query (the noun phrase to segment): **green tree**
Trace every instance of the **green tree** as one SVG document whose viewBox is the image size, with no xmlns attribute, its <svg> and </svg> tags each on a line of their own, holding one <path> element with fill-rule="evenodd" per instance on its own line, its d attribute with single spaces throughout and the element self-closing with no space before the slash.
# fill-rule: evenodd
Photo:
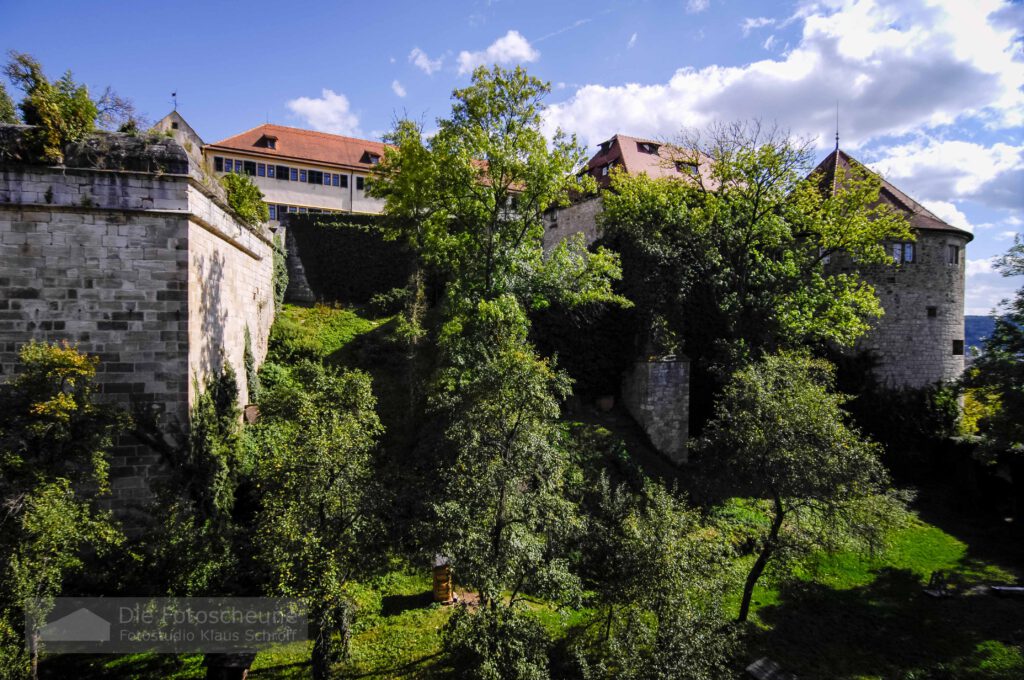
<svg viewBox="0 0 1024 680">
<path fill-rule="evenodd" d="M 882 242 L 913 239 L 905 218 L 878 202 L 880 181 L 862 169 L 836 179 L 835 190 L 820 187 L 818 178 L 807 179 L 811 158 L 809 148 L 775 131 L 762 129 L 759 124 L 735 124 L 713 127 L 704 135 L 694 134 L 669 147 L 673 162 L 701 169 L 691 179 L 655 178 L 613 172 L 612 191 L 605 193 L 602 221 L 607 235 L 624 253 L 625 294 L 637 303 L 649 340 L 662 320 L 682 342 L 682 350 L 720 383 L 736 368 L 766 352 L 820 342 L 847 346 L 868 329 L 868 320 L 883 313 L 873 289 L 854 273 L 839 273 L 824 267 L 825 258 L 842 253 L 860 266 L 889 262 Z"/>
<path fill-rule="evenodd" d="M 269 208 L 263 200 L 263 194 L 249 176 L 237 173 L 230 173 L 223 176 L 220 181 L 226 190 L 228 204 L 232 209 L 245 223 L 254 226 L 264 223 L 269 219 Z"/>
<path fill-rule="evenodd" d="M 510 292 L 526 307 L 543 305 L 553 297 L 569 296 L 590 300 L 619 300 L 611 291 L 611 281 L 620 276 L 617 258 L 605 249 L 589 254 L 580 240 L 561 245 L 556 256 L 545 258 L 542 246 L 545 211 L 568 202 L 571 192 L 584 193 L 593 189 L 593 179 L 573 174 L 583 159 L 583 150 L 573 139 L 558 132 L 550 146 L 540 129 L 543 101 L 550 87 L 518 68 L 512 70 L 478 68 L 469 87 L 454 92 L 451 118 L 438 120 L 439 131 L 425 143 L 420 124 L 401 120 L 385 139 L 393 145 L 386 150 L 370 193 L 385 200 L 386 229 L 392 238 L 405 239 L 420 256 L 421 262 L 442 272 L 449 280 L 449 301 L 464 301 L 471 307 L 480 299 L 492 299 Z"/>
<path fill-rule="evenodd" d="M 337 374 L 315 362 L 304 362 L 293 368 L 289 377 L 267 385 L 262 393 L 268 412 L 247 434 L 255 462 L 254 473 L 262 504 L 256 519 L 256 542 L 262 562 L 269 568 L 275 593 L 299 599 L 307 605 L 314 639 L 312 658 L 313 677 L 319 680 L 327 677 L 331 664 L 346 653 L 354 607 L 347 588 L 353 577 L 369 569 L 368 545 L 375 530 L 375 515 L 371 455 L 382 429 L 377 415 L 369 375 L 356 371 Z"/>
<path fill-rule="evenodd" d="M 0 82 L 0 124 L 16 124 L 20 122 L 13 102 L 8 93 L 4 84 Z"/>
<path fill-rule="evenodd" d="M 888 474 L 879 460 L 879 446 L 864 439 L 857 430 L 847 425 L 842 405 L 847 398 L 831 390 L 834 378 L 832 365 L 799 354 L 783 353 L 768 356 L 736 372 L 722 393 L 699 448 L 710 479 L 725 481 L 733 493 L 762 499 L 768 525 L 758 539 L 757 554 L 745 581 L 738 620 L 746 621 L 754 588 L 768 567 L 780 579 L 786 577 L 795 560 L 815 549 L 833 550 L 846 544 L 876 547 L 883 542 L 889 530 L 903 518 L 904 496 L 890 489 Z"/>
<path fill-rule="evenodd" d="M 613 486 L 604 475 L 597 486 L 598 500 L 590 519 L 585 545 L 593 579 L 585 585 L 593 594 L 593 618 L 572 645 L 582 677 L 595 680 L 599 678 L 709 680 L 727 675 L 727 666 L 737 639 L 721 612 L 721 602 L 728 580 L 721 577 L 729 571 L 728 554 L 717 534 L 702 523 L 698 513 L 664 487 L 648 480 L 640 493 L 634 493 L 625 485 Z"/>
<path fill-rule="evenodd" d="M 116 436 L 127 426 L 127 417 L 116 409 L 95 403 L 97 357 L 84 356 L 71 346 L 29 343 L 18 352 L 23 370 L 10 382 L 0 386 L 0 530 L 0 634 L 7 629 L 5 645 L 23 643 L 9 632 L 23 629 L 22 607 L 37 626 L 30 634 L 31 674 L 37 675 L 40 649 L 36 635 L 68 575 L 84 566 L 83 551 L 89 548 L 103 552 L 123 540 L 109 513 L 98 509 L 94 500 L 108 490 L 108 453 Z M 21 663 L 9 648 L 3 655 Z"/>
<path fill-rule="evenodd" d="M 10 60 L 5 70 L 7 77 L 25 93 L 19 106 L 24 124 L 36 126 L 31 135 L 43 159 L 48 162 L 59 163 L 63 161 L 63 150 L 67 143 L 79 140 L 94 129 L 99 110 L 96 104 L 89 96 L 86 86 L 75 82 L 71 72 L 67 71 L 58 81 L 52 82 L 47 79 L 39 62 L 27 54 L 10 51 Z"/>
<path fill-rule="evenodd" d="M 995 406 L 987 410 L 977 423 L 985 450 L 993 456 L 1010 453 L 1018 457 L 1024 456 L 1024 388 L 1024 286 L 1016 292 L 1014 299 L 1003 302 L 1005 313 L 996 317 L 994 332 L 986 341 L 983 353 L 976 358 L 964 379 L 965 384 L 975 390 L 975 397 Z M 1005 276 L 1024 276 L 1024 237 L 1017 235 L 1014 245 L 996 262 L 996 268 Z"/>
</svg>

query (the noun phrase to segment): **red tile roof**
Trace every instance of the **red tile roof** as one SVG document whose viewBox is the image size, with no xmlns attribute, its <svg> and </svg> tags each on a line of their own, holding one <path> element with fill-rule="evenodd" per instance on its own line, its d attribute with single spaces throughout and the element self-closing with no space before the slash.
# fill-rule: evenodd
<svg viewBox="0 0 1024 680">
<path fill-rule="evenodd" d="M 819 174 L 819 185 L 829 192 L 835 191 L 836 187 L 837 177 L 850 172 L 851 168 L 859 168 L 879 178 L 881 182 L 880 200 L 907 215 L 910 224 L 914 229 L 948 231 L 968 236 L 969 241 L 974 236 L 965 230 L 950 225 L 886 180 L 843 151 L 837 148 L 818 165 L 810 175 Z"/>
<path fill-rule="evenodd" d="M 687 165 L 690 160 L 684 150 L 678 147 L 653 140 L 617 134 L 602 144 L 598 152 L 588 161 L 586 171 L 597 179 L 600 185 L 605 186 L 609 183 L 608 177 L 602 174 L 602 168 L 607 165 L 613 165 L 623 168 L 629 175 L 646 174 L 653 178 L 669 177 L 674 178 L 690 177 L 689 171 L 678 164 Z M 700 172 L 707 182 L 710 175 L 710 159 L 702 157 L 698 163 Z M 650 145 L 657 153 L 652 153 L 641 150 L 641 145 Z"/>
<path fill-rule="evenodd" d="M 208 149 L 253 153 L 266 157 L 277 157 L 282 159 L 304 161 L 348 168 L 371 170 L 375 165 L 369 161 L 371 155 L 382 156 L 387 145 L 379 142 L 271 124 L 264 124 L 239 134 L 208 145 Z M 271 149 L 260 143 L 265 138 L 276 138 L 275 148 Z"/>
</svg>

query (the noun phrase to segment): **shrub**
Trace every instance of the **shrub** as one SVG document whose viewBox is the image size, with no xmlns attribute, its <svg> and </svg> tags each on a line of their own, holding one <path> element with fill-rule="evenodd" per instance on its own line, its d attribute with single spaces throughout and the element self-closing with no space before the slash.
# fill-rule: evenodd
<svg viewBox="0 0 1024 680">
<path fill-rule="evenodd" d="M 253 226 L 266 222 L 269 218 L 269 209 L 263 199 L 263 195 L 250 177 L 241 174 L 231 173 L 221 177 L 221 182 L 227 192 L 227 200 L 230 207 L 246 224 Z"/>
<path fill-rule="evenodd" d="M 550 677 L 548 669 L 548 655 L 551 644 L 549 637 L 540 623 L 513 608 L 483 608 L 473 611 L 461 606 L 449 620 L 443 634 L 444 646 L 457 677 L 474 680 L 541 680 Z"/>
</svg>

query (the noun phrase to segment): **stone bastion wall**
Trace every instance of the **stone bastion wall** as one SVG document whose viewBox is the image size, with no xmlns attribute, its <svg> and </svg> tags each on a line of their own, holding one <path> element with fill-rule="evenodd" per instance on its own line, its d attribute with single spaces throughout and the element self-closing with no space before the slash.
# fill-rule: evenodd
<svg viewBox="0 0 1024 680">
<path fill-rule="evenodd" d="M 101 134 L 66 150 L 65 166 L 50 167 L 28 163 L 20 140 L 26 128 L 0 125 L 0 381 L 7 380 L 16 369 L 18 349 L 27 342 L 65 340 L 100 358 L 98 381 L 103 398 L 129 409 L 153 410 L 166 430 L 186 427 L 195 389 L 209 374 L 229 362 L 238 376 L 241 402 L 247 393 L 243 356 L 245 330 L 248 326 L 257 363 L 264 358 L 274 313 L 272 242 L 268 231 L 242 224 L 227 207 L 223 196 L 176 142 L 165 137 Z M 125 436 L 110 463 L 115 507 L 150 497 L 150 481 L 161 473 L 157 453 Z"/>
</svg>

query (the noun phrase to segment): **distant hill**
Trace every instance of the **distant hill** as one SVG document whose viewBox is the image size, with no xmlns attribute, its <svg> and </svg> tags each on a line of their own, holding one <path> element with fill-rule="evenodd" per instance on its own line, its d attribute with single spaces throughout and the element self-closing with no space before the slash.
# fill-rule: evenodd
<svg viewBox="0 0 1024 680">
<path fill-rule="evenodd" d="M 995 316 L 987 315 L 965 315 L 965 345 L 968 347 L 977 347 L 979 350 L 983 348 L 984 340 L 991 335 L 995 324 Z"/>
</svg>

